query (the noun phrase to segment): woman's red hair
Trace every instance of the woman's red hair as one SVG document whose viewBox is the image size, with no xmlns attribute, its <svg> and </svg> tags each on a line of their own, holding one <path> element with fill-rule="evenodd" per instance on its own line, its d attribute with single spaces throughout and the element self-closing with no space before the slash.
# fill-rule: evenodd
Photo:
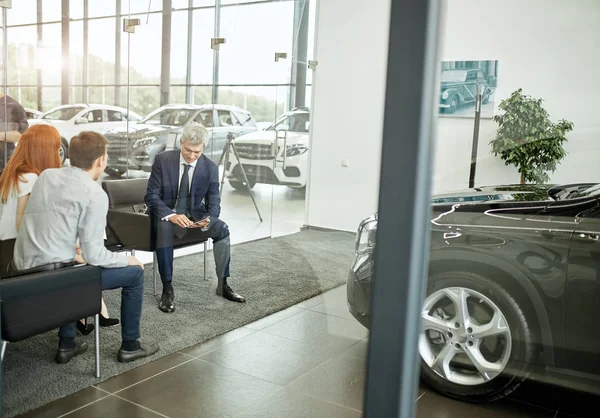
<svg viewBox="0 0 600 418">
<path fill-rule="evenodd" d="M 29 173 L 34 173 L 38 175 L 47 168 L 60 168 L 62 164 L 59 155 L 59 151 L 61 144 L 61 137 L 56 128 L 50 125 L 42 124 L 37 124 L 28 128 L 19 139 L 18 144 L 11 158 L 9 159 L 5 168 L 0 176 L 0 199 L 3 204 L 6 203 L 11 192 L 18 192 L 19 181 L 25 181 L 23 175 Z"/>
</svg>

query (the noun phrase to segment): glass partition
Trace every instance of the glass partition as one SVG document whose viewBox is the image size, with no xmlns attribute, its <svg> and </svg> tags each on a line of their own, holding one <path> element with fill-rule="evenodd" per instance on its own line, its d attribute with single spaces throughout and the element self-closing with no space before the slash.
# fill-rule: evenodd
<svg viewBox="0 0 600 418">
<path fill-rule="evenodd" d="M 213 94 L 214 118 L 210 148 L 213 155 L 218 155 L 218 162 L 222 163 L 221 176 L 222 216 L 232 228 L 232 239 L 243 241 L 270 236 L 272 202 L 271 197 L 272 188 L 270 184 L 262 184 L 255 181 L 261 170 L 259 160 L 251 161 L 264 154 L 264 150 L 270 149 L 257 131 L 256 118 L 248 101 L 248 92 L 254 91 L 254 101 L 268 107 L 270 102 L 275 102 L 277 90 L 276 64 L 274 60 L 277 24 L 270 14 L 279 4 L 252 4 L 248 5 L 236 3 L 225 5 L 218 1 L 216 19 L 217 28 L 214 37 L 224 40 L 215 52 L 215 60 L 213 79 Z M 261 22 L 255 21 L 258 15 Z"/>
<path fill-rule="evenodd" d="M 600 131 L 593 103 L 600 88 L 600 78 L 595 68 L 599 51 L 589 48 L 598 34 L 596 2 L 557 3 L 540 14 L 536 7 L 541 2 L 529 2 L 515 14 L 508 11 L 517 1 L 497 8 L 487 1 L 473 9 L 461 1 L 448 3 L 440 35 L 441 49 L 437 103 L 438 122 L 431 215 L 431 249 L 427 291 L 422 310 L 423 329 L 419 346 L 422 380 L 431 388 L 465 401 L 500 399 L 505 406 L 515 399 L 535 404 L 527 415 L 534 415 L 547 408 L 558 416 L 572 413 L 582 417 L 564 397 L 582 397 L 566 389 L 598 394 L 600 335 L 592 314 L 600 297 L 598 277 L 598 203 L 593 185 L 598 182 L 597 156 Z M 423 417 L 432 414 L 432 405 L 449 407 L 454 403 L 430 390 L 418 404 Z M 557 51 L 565 51 L 558 62 L 553 61 Z M 462 30 L 463 22 L 470 22 L 468 30 Z M 528 53 L 518 47 L 526 42 Z M 533 23 L 526 29 L 520 25 L 525 22 Z M 471 413 L 487 414 L 479 408 Z M 571 77 L 576 66 L 578 77 Z"/>
<path fill-rule="evenodd" d="M 231 232 L 231 287 L 248 300 L 242 305 L 216 295 L 215 247 L 210 239 L 205 258 L 203 244 L 176 248 L 174 283 L 177 311 L 167 314 L 158 310 L 161 294 L 160 275 L 152 252 L 135 246 L 135 256 L 146 264 L 142 317 L 142 337 L 159 342 L 162 350 L 152 363 L 131 366 L 134 374 L 174 361 L 172 367 L 190 367 L 207 385 L 193 389 L 195 396 L 182 396 L 175 412 L 166 408 L 175 393 L 190 393 L 173 384 L 158 393 L 144 390 L 152 375 L 119 392 L 126 402 L 170 416 L 225 416 L 246 412 L 259 416 L 287 416 L 280 408 L 282 404 L 309 405 L 317 415 L 355 414 L 361 407 L 368 332 L 362 304 L 352 311 L 347 307 L 347 295 L 363 291 L 347 280 L 361 274 L 353 270 L 370 250 L 371 230 L 363 226 L 357 239 L 358 217 L 339 225 L 322 224 L 316 213 L 344 212 L 339 187 L 349 189 L 352 180 L 338 163 L 333 168 L 328 158 L 341 157 L 343 138 L 326 129 L 313 141 L 312 85 L 315 55 L 317 0 L 255 0 L 251 1 L 199 0 L 123 0 L 112 2 L 98 0 L 23 0 L 8 13 L 8 57 L 8 85 L 3 89 L 27 108 L 43 112 L 41 122 L 55 125 L 63 138 L 64 166 L 70 165 L 69 144 L 72 137 L 85 129 L 102 133 L 108 140 L 108 166 L 97 183 L 147 179 L 158 154 L 179 148 L 180 131 L 191 123 L 201 123 L 209 130 L 210 142 L 202 154 L 218 166 L 222 217 Z M 209 402 L 213 389 L 226 380 L 252 396 L 236 393 L 228 402 Z M 314 193 L 313 218 L 307 217 L 312 146 L 317 157 L 316 181 L 322 186 Z M 113 361 L 117 332 L 104 331 L 107 341 L 101 346 L 103 361 Z M 93 383 L 107 392 L 126 367 L 112 369 Z M 119 317 L 120 291 L 103 293 L 110 315 Z M 11 411 L 26 412 L 12 398 L 6 404 Z M 32 377 L 26 373 L 19 377 L 9 363 L 10 379 Z M 51 372 L 37 378 L 43 383 L 55 378 Z M 352 163 L 356 165 L 361 153 L 353 148 Z M 60 396 L 69 395 L 72 387 L 60 387 Z M 368 188 L 377 190 L 377 183 L 370 176 Z M 335 385 L 319 384 L 332 375 Z M 130 201 L 119 209 L 134 212 Z M 136 390 L 145 391 L 145 399 L 136 399 Z M 208 411 L 216 404 L 224 405 L 222 411 Z M 329 109 L 336 99 L 330 90 Z M 110 226 L 106 238 L 116 236 Z M 182 379 L 184 387 L 195 379 Z M 103 399 L 95 406 L 104 411 Z M 157 295 L 152 287 L 156 275 Z"/>
</svg>

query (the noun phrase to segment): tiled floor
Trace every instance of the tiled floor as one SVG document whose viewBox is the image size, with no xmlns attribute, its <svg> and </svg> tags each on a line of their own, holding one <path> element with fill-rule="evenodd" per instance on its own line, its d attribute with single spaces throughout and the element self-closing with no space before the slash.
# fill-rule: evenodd
<svg viewBox="0 0 600 418">
<path fill-rule="evenodd" d="M 24 417 L 164 417 L 361 417 L 367 348 L 367 331 L 348 314 L 345 304 L 345 285 L 327 293 L 202 344 L 173 354 L 28 413 Z M 591 398 L 531 383 L 526 384 L 509 399 L 489 405 L 468 404 L 448 399 L 421 387 L 417 404 L 417 418 L 448 418 L 481 417 L 487 418 L 522 417 L 598 417 L 598 399 Z"/>
</svg>

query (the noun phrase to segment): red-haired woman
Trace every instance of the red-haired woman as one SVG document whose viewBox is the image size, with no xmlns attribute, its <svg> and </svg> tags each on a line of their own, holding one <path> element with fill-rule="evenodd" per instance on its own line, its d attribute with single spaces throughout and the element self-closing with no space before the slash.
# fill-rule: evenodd
<svg viewBox="0 0 600 418">
<path fill-rule="evenodd" d="M 0 279 L 7 271 L 8 265 L 12 260 L 15 241 L 28 200 L 34 185 L 40 173 L 44 170 L 61 167 L 61 159 L 59 155 L 59 151 L 61 144 L 61 136 L 54 126 L 43 124 L 37 124 L 28 128 L 19 139 L 16 149 L 0 176 Z M 114 325 L 120 321 L 109 317 L 103 300 L 102 302 L 101 326 Z M 78 328 L 84 334 L 90 333 L 93 328 L 79 321 Z M 84 263 L 82 256 L 78 250 L 77 262 Z"/>
<path fill-rule="evenodd" d="M 19 140 L 15 151 L 0 176 L 0 263 L 1 267 L 0 278 L 6 271 L 7 264 L 11 261 L 15 239 L 17 235 L 29 196 L 39 174 L 46 169 L 62 167 L 59 152 L 61 138 L 59 133 L 53 126 L 40 124 L 32 126 L 25 131 Z"/>
</svg>

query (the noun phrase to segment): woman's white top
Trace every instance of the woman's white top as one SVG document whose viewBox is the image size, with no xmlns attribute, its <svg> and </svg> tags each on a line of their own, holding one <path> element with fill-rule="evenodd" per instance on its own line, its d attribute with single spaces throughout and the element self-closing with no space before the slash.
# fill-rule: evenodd
<svg viewBox="0 0 600 418">
<path fill-rule="evenodd" d="M 38 178 L 38 175 L 34 173 L 28 173 L 21 176 L 26 181 L 19 181 L 18 186 L 18 190 L 12 190 L 9 194 L 6 204 L 0 203 L 0 240 L 4 240 L 15 239 L 17 236 L 17 226 L 16 228 L 18 200 L 19 198 L 30 194 L 34 185 Z"/>
</svg>

